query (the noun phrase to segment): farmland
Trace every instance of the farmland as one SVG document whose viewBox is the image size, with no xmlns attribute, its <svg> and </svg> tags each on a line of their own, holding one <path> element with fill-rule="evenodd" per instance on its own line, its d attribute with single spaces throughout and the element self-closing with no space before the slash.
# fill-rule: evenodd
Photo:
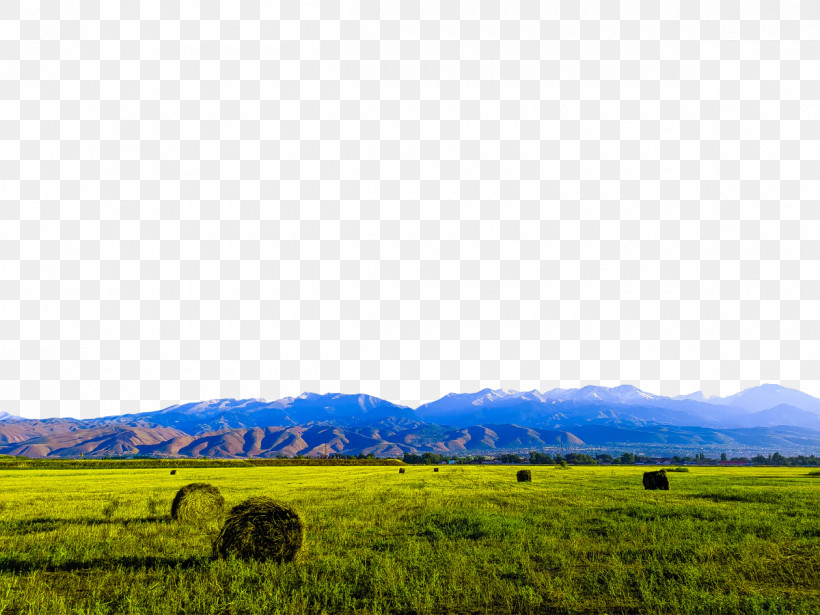
<svg viewBox="0 0 820 615">
<path fill-rule="evenodd" d="M 388 466 L 320 467 L 184 467 L 172 477 L 165 468 L 2 470 L 0 476 L 0 614 L 210 613 L 214 614 L 299 613 L 818 613 L 820 606 L 820 480 L 804 468 L 691 468 L 691 472 L 670 474 L 671 491 L 643 491 L 640 467 L 532 467 L 532 483 L 516 483 L 516 467 L 449 466 L 436 473 L 428 466 L 407 466 L 405 475 Z M 211 543 L 219 524 L 174 523 L 167 517 L 176 490 L 192 481 L 217 485 L 230 507 L 251 496 L 266 495 L 295 507 L 306 525 L 304 548 L 292 564 L 211 560 Z"/>
</svg>

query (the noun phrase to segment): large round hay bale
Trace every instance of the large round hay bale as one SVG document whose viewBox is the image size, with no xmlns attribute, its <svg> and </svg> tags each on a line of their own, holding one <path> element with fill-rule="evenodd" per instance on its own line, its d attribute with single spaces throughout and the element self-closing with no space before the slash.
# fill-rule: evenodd
<svg viewBox="0 0 820 615">
<path fill-rule="evenodd" d="M 435 473 L 439 472 L 439 468 L 435 467 L 437 468 L 434 468 L 434 472 L 437 472 Z"/>
<path fill-rule="evenodd" d="M 176 475 L 177 472 L 178 471 L 174 469 L 170 471 L 170 475 Z"/>
<path fill-rule="evenodd" d="M 404 474 L 405 472 L 405 468 L 400 468 L 399 471 L 400 474 Z"/>
<path fill-rule="evenodd" d="M 527 469 L 522 469 L 517 472 L 517 482 L 531 482 L 532 478 L 531 477 L 531 470 Z"/>
<path fill-rule="evenodd" d="M 177 493 L 172 503 L 171 512 L 172 518 L 179 521 L 191 521 L 200 522 L 211 521 L 220 517 L 224 510 L 224 499 L 219 490 L 215 486 L 205 483 L 191 483 L 181 488 Z"/>
<path fill-rule="evenodd" d="M 288 562 L 293 560 L 302 545 L 304 532 L 304 527 L 296 512 L 291 508 L 266 497 L 256 497 L 245 501 L 231 509 L 221 531 L 213 543 L 213 557 L 226 558 L 230 556 L 245 560 Z"/>
<path fill-rule="evenodd" d="M 643 485 L 646 490 L 669 490 L 669 480 L 664 469 L 658 471 L 646 472 L 643 475 Z"/>
</svg>

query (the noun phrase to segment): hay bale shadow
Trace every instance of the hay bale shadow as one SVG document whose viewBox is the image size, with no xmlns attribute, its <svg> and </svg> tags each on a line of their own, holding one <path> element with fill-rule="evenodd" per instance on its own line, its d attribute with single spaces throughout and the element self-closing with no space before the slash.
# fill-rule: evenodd
<svg viewBox="0 0 820 615">
<path fill-rule="evenodd" d="M 163 516 L 161 517 L 150 517 L 130 519 L 103 519 L 91 517 L 79 517 L 70 519 L 41 517 L 6 521 L 0 521 L 0 533 L 11 535 L 23 535 L 52 532 L 68 526 L 79 526 L 83 527 L 100 526 L 112 526 L 116 525 L 125 527 L 149 524 L 162 524 L 171 522 L 169 517 Z"/>
<path fill-rule="evenodd" d="M 136 571 L 140 570 L 163 569 L 191 569 L 206 566 L 209 560 L 203 556 L 182 558 L 148 556 L 144 557 L 105 558 L 90 560 L 71 560 L 56 564 L 46 561 L 32 561 L 9 557 L 0 557 L 0 573 L 22 574 L 40 572 L 95 573 L 120 568 Z"/>
</svg>

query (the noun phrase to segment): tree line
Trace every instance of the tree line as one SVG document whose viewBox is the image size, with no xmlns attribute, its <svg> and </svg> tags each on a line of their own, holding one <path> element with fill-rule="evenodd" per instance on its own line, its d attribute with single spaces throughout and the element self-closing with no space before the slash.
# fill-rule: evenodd
<svg viewBox="0 0 820 615">
<path fill-rule="evenodd" d="M 643 463 L 656 463 L 658 458 L 628 452 L 624 452 L 619 456 L 603 453 L 591 455 L 581 453 L 551 454 L 538 451 L 530 451 L 528 455 L 508 453 L 493 456 L 477 455 L 458 456 L 427 452 L 419 454 L 415 453 L 405 453 L 402 459 L 406 464 L 421 465 L 429 465 L 446 463 L 463 464 L 474 464 L 492 461 L 508 464 L 517 464 L 528 463 L 532 465 L 595 465 L 599 464 L 612 465 L 629 465 Z M 759 455 L 750 458 L 742 457 L 732 457 L 731 461 L 751 463 L 757 465 L 795 466 L 820 466 L 820 459 L 814 455 L 807 456 L 801 455 L 786 457 L 777 452 L 767 456 Z M 703 453 L 697 453 L 692 456 L 682 456 L 676 455 L 668 459 L 675 463 L 716 463 L 720 461 L 729 461 L 725 453 L 721 454 L 719 459 L 710 458 Z"/>
</svg>

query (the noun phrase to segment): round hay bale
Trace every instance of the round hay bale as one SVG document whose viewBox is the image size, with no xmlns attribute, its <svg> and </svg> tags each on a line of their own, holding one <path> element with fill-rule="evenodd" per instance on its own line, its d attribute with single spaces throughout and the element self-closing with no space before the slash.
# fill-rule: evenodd
<svg viewBox="0 0 820 615">
<path fill-rule="evenodd" d="M 669 490 L 669 483 L 668 478 L 664 469 L 657 471 L 644 472 L 643 477 L 643 485 L 646 490 Z"/>
<path fill-rule="evenodd" d="M 516 476 L 518 482 L 531 482 L 532 479 L 531 474 L 531 470 L 527 469 L 523 469 L 518 471 Z"/>
<path fill-rule="evenodd" d="M 288 562 L 293 560 L 303 543 L 304 527 L 296 512 L 291 508 L 266 497 L 256 497 L 245 501 L 232 508 L 221 531 L 213 543 L 213 557 L 218 558 L 226 558 L 230 556 L 245 560 Z"/>
<path fill-rule="evenodd" d="M 224 510 L 224 499 L 219 490 L 215 486 L 205 483 L 191 483 L 181 488 L 177 493 L 172 503 L 171 512 L 172 518 L 178 521 L 194 521 L 198 522 L 211 521 L 220 517 Z"/>
<path fill-rule="evenodd" d="M 405 468 L 400 468 L 399 471 L 400 474 L 404 474 L 405 472 Z"/>
<path fill-rule="evenodd" d="M 174 469 L 170 471 L 170 475 L 176 475 L 177 471 Z"/>
<path fill-rule="evenodd" d="M 435 467 L 437 468 L 434 468 L 434 472 L 437 472 L 435 473 L 439 472 L 439 468 Z"/>
</svg>

